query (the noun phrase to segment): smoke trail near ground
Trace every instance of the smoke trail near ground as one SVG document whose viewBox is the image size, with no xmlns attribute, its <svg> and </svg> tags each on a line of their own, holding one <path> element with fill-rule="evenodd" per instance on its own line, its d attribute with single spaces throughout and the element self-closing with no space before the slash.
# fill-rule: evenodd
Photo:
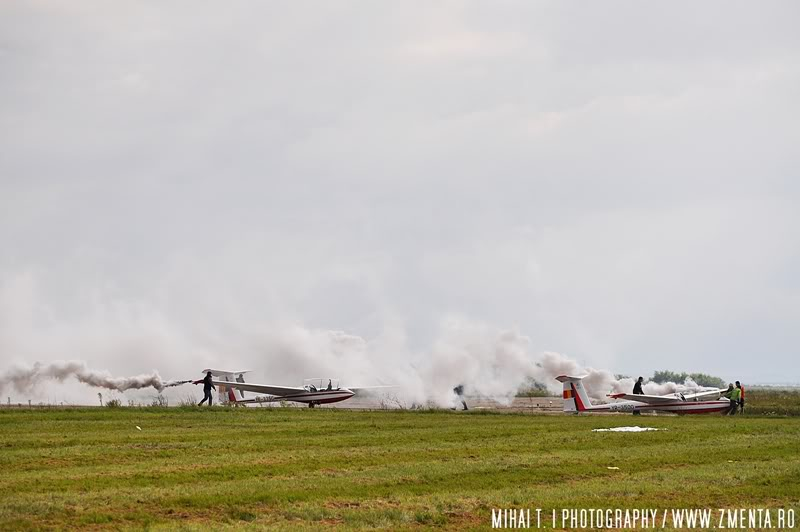
<svg viewBox="0 0 800 532">
<path fill-rule="evenodd" d="M 341 371 L 350 371 L 353 376 L 381 375 L 380 382 L 398 384 L 405 403 L 427 403 L 447 407 L 452 406 L 457 398 L 452 389 L 458 385 L 464 386 L 467 395 L 490 398 L 507 405 L 521 387 L 533 380 L 545 385 L 555 396 L 560 394 L 560 385 L 554 378 L 560 375 L 583 376 L 587 392 L 593 400 L 607 400 L 606 394 L 632 391 L 634 378 L 617 378 L 608 370 L 583 367 L 570 357 L 554 352 L 547 352 L 535 357 L 529 353 L 530 339 L 514 331 L 495 330 L 487 327 L 453 323 L 438 342 L 416 362 L 405 361 L 392 365 L 372 351 L 376 347 L 362 338 L 337 331 L 319 331 L 311 334 L 306 330 L 294 331 L 282 340 L 293 342 L 289 345 L 276 344 L 280 361 L 287 353 L 293 356 L 296 365 L 303 366 L 308 357 L 317 361 L 315 365 Z M 149 388 L 162 392 L 166 389 L 191 382 L 187 380 L 165 380 L 156 372 L 126 377 L 114 377 L 109 371 L 90 369 L 84 361 L 68 360 L 30 366 L 15 366 L 0 376 L 0 392 L 10 385 L 18 392 L 31 392 L 46 381 L 63 381 L 72 378 L 87 385 L 121 392 Z M 660 395 L 697 388 L 697 384 L 688 379 L 685 383 L 645 383 L 644 393 Z"/>
<path fill-rule="evenodd" d="M 561 392 L 561 385 L 554 378 L 559 375 L 584 376 L 586 389 L 593 400 L 607 400 L 606 394 L 632 391 L 634 378 L 617 378 L 610 370 L 584 367 L 568 356 L 553 352 L 531 353 L 531 339 L 515 330 L 505 330 L 469 320 L 451 318 L 443 322 L 438 338 L 429 348 L 417 351 L 409 348 L 402 329 L 387 329 L 380 337 L 369 339 L 339 331 L 310 329 L 297 325 L 283 325 L 249 336 L 244 332 L 245 349 L 232 357 L 211 355 L 204 360 L 209 366 L 229 369 L 252 368 L 264 379 L 255 382 L 284 385 L 299 385 L 307 376 L 340 378 L 341 386 L 398 385 L 403 404 L 431 404 L 443 407 L 454 406 L 457 398 L 453 388 L 462 385 L 466 395 L 490 398 L 504 404 L 509 404 L 520 388 L 533 380 L 544 385 L 557 397 Z M 0 377 L 0 392 L 11 385 L 17 392 L 34 392 L 47 381 L 63 382 L 72 378 L 89 386 L 119 391 L 153 388 L 159 392 L 190 381 L 164 381 L 157 371 L 128 377 L 116 377 L 107 371 L 90 368 L 86 362 L 78 360 L 58 360 L 53 362 L 14 366 Z M 682 383 L 645 383 L 645 393 L 660 395 L 697 387 L 693 382 Z M 164 360 L 175 371 L 200 374 L 196 362 L 165 355 Z M 171 345 L 154 342 L 137 348 L 142 356 L 151 348 L 168 355 Z M 107 359 L 113 362 L 121 358 L 110 342 Z"/>
<path fill-rule="evenodd" d="M 157 372 L 128 377 L 113 377 L 109 372 L 91 369 L 83 361 L 72 360 L 68 361 L 56 361 L 48 364 L 36 363 L 31 367 L 14 367 L 0 377 L 0 391 L 10 384 L 19 392 L 26 392 L 32 390 L 43 381 L 48 380 L 64 381 L 69 378 L 74 377 L 80 382 L 88 385 L 122 392 L 133 389 L 139 389 L 151 387 L 160 392 L 167 388 L 190 382 L 191 381 L 164 381 Z"/>
<path fill-rule="evenodd" d="M 193 268 L 179 269 L 164 281 L 164 298 L 159 291 L 129 300 L 98 287 L 84 307 L 54 305 L 44 282 L 33 273 L 0 278 L 0 387 L 41 398 L 55 394 L 77 403 L 93 399 L 89 390 L 75 383 L 119 391 L 143 389 L 162 391 L 176 383 L 162 379 L 159 373 L 201 378 L 201 369 L 210 367 L 233 370 L 252 369 L 247 380 L 258 383 L 298 386 L 309 377 L 338 378 L 342 386 L 398 385 L 405 405 L 429 403 L 443 407 L 454 406 L 457 398 L 452 389 L 462 384 L 466 396 L 483 396 L 508 404 L 520 388 L 534 380 L 560 397 L 562 387 L 554 378 L 562 374 L 585 376 L 586 389 L 595 400 L 606 399 L 607 393 L 632 391 L 634 379 L 616 379 L 614 372 L 630 374 L 628 368 L 600 369 L 584 367 L 568 355 L 538 350 L 537 343 L 517 329 L 499 327 L 458 314 L 448 314 L 422 332 L 416 329 L 414 320 L 389 312 L 377 314 L 369 336 L 306 326 L 300 312 L 297 316 L 271 304 L 264 313 L 260 297 L 257 311 L 211 287 L 202 279 L 187 278 L 185 273 Z M 645 393 L 658 394 L 680 391 L 693 383 L 645 383 Z M 182 287 L 181 297 L 169 297 L 175 287 Z M 47 383 L 65 384 L 53 391 Z M 591 353 L 582 353 L 581 358 L 591 357 Z"/>
</svg>

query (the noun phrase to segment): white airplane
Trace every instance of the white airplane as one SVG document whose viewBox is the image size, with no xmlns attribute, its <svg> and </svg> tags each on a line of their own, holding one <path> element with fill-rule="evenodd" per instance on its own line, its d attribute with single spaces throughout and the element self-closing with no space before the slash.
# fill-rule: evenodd
<svg viewBox="0 0 800 532">
<path fill-rule="evenodd" d="M 337 379 L 305 379 L 302 387 L 298 387 L 262 384 L 246 383 L 243 376 L 252 370 L 235 371 L 206 369 L 202 373 L 210 372 L 214 378 L 211 382 L 216 386 L 221 402 L 229 404 L 245 404 L 290 401 L 307 404 L 311 408 L 317 405 L 340 402 L 352 398 L 358 391 L 380 388 L 389 388 L 393 386 L 375 386 L 371 387 L 349 388 L 340 387 Z M 260 395 L 250 398 L 245 398 L 244 392 L 252 392 Z"/>
<path fill-rule="evenodd" d="M 620 393 L 607 395 L 613 399 L 625 399 L 601 405 L 593 405 L 589 399 L 582 382 L 582 377 L 575 377 L 562 375 L 555 378 L 563 384 L 563 411 L 573 413 L 592 412 L 668 412 L 682 414 L 720 413 L 731 409 L 731 401 L 727 399 L 719 399 L 721 392 L 726 391 L 719 389 L 711 389 L 692 394 L 677 393 L 663 396 Z M 702 400 L 713 396 L 714 400 Z"/>
</svg>

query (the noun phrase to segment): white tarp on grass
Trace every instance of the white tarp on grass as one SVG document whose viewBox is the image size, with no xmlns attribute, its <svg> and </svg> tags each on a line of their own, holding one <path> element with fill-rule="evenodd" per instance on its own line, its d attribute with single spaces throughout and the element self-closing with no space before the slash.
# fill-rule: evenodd
<svg viewBox="0 0 800 532">
<path fill-rule="evenodd" d="M 623 427 L 604 428 L 592 429 L 593 432 L 641 432 L 650 431 L 667 430 L 663 429 L 649 427 L 629 426 L 621 426 Z"/>
</svg>

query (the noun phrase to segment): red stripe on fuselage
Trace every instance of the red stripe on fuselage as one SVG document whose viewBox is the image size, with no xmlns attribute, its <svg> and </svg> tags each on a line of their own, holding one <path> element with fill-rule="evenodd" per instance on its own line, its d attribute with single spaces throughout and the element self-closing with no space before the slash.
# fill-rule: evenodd
<svg viewBox="0 0 800 532">
<path fill-rule="evenodd" d="M 686 406 L 709 405 L 715 405 L 719 407 L 725 407 L 725 405 L 721 404 L 717 401 L 674 401 L 676 402 L 658 404 L 648 405 L 654 407 L 663 407 Z"/>
</svg>

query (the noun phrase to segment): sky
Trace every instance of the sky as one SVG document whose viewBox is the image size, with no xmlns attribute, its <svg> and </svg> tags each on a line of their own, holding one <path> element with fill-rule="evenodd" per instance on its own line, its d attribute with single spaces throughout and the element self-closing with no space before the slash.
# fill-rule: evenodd
<svg viewBox="0 0 800 532">
<path fill-rule="evenodd" d="M 190 378 L 207 366 L 253 366 L 260 381 L 272 382 L 326 374 L 378 381 L 399 377 L 396 368 L 447 365 L 451 348 L 502 364 L 497 347 L 508 339 L 534 361 L 543 352 L 559 352 L 583 364 L 633 376 L 662 369 L 707 373 L 745 382 L 799 382 L 800 271 L 800 105 L 800 6 L 794 1 L 734 2 L 438 2 L 78 2 L 10 0 L 0 4 L 0 371 L 12 365 L 75 359 L 122 376 L 157 370 L 168 378 Z M 47 398 L 81 399 L 94 394 L 81 385 L 67 383 L 40 393 Z"/>
</svg>

